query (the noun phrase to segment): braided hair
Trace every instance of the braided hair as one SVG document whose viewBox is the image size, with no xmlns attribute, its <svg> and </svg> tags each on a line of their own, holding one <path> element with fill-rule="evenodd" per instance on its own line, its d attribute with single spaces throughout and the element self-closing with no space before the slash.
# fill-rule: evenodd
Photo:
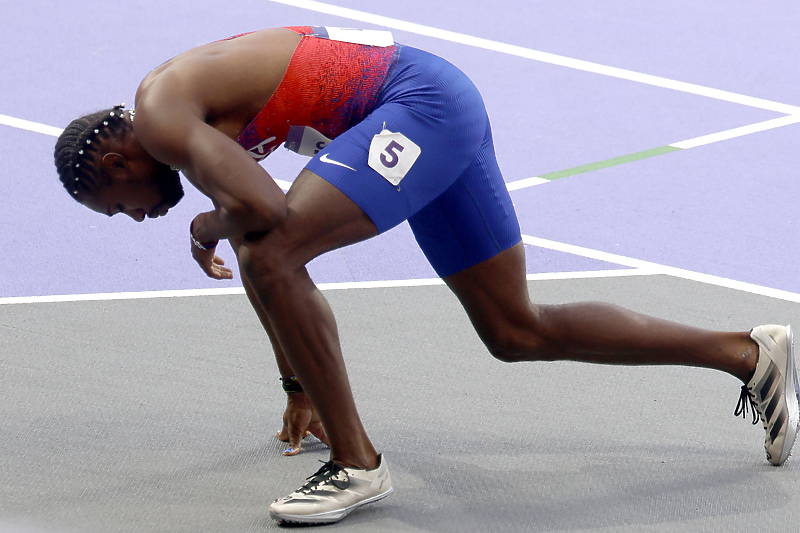
<svg viewBox="0 0 800 533">
<path fill-rule="evenodd" d="M 99 176 L 95 168 L 99 142 L 112 136 L 124 134 L 128 127 L 124 114 L 124 104 L 105 110 L 96 112 L 74 120 L 65 129 L 59 137 L 54 150 L 55 165 L 61 181 L 68 193 L 79 202 L 79 195 L 90 195 L 107 183 L 103 176 Z"/>
</svg>

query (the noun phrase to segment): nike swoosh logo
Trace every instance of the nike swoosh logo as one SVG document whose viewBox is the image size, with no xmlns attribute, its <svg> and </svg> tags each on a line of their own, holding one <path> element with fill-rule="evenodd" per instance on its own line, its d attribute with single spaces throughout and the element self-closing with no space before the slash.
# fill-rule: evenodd
<svg viewBox="0 0 800 533">
<path fill-rule="evenodd" d="M 333 160 L 329 158 L 327 153 L 325 154 L 324 154 L 320 157 L 320 161 L 326 163 L 335 165 L 346 168 L 355 172 L 357 170 L 353 168 L 337 161 Z"/>
</svg>

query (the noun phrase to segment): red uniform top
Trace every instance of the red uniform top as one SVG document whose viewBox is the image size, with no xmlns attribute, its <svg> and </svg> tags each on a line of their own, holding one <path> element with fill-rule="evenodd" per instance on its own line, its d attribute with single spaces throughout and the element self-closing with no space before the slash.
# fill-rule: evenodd
<svg viewBox="0 0 800 533">
<path fill-rule="evenodd" d="M 328 142 L 364 119 L 375 107 L 380 91 L 398 56 L 398 46 L 373 46 L 329 39 L 325 28 L 291 27 L 289 29 L 303 36 L 293 54 L 284 77 L 269 101 L 235 141 L 244 148 L 257 160 L 262 160 L 285 141 L 287 148 L 309 156 L 322 149 Z"/>
</svg>

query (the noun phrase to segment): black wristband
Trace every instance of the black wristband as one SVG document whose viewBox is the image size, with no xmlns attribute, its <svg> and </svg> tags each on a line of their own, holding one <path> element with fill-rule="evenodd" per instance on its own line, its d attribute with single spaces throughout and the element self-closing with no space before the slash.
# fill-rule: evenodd
<svg viewBox="0 0 800 533">
<path fill-rule="evenodd" d="M 282 386 L 283 390 L 287 393 L 294 393 L 303 391 L 302 387 L 296 377 L 297 376 L 292 376 L 289 378 L 285 378 L 281 377 Z"/>
<path fill-rule="evenodd" d="M 215 248 L 218 244 L 219 241 L 215 241 L 207 243 L 202 243 L 198 241 L 195 237 L 193 233 L 193 219 L 190 224 L 189 233 L 192 244 L 199 249 L 205 251 Z"/>
</svg>

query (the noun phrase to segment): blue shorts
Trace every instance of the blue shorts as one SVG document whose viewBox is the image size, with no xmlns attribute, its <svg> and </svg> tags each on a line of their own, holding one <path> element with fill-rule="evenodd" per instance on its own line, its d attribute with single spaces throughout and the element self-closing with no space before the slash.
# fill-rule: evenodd
<svg viewBox="0 0 800 533">
<path fill-rule="evenodd" d="M 486 260 L 520 242 L 520 230 L 512 202 L 496 160 L 489 121 L 482 98 L 473 83 L 458 69 L 439 57 L 404 45 L 396 66 L 385 83 L 374 111 L 362 121 L 332 141 L 308 163 L 307 168 L 341 190 L 367 214 L 381 233 L 407 220 L 420 247 L 439 276 L 446 277 Z M 418 156 L 401 180 L 395 185 L 368 164 L 371 141 L 384 130 L 401 134 L 420 149 Z M 386 163 L 392 163 L 399 152 L 390 146 L 380 155 Z"/>
</svg>

